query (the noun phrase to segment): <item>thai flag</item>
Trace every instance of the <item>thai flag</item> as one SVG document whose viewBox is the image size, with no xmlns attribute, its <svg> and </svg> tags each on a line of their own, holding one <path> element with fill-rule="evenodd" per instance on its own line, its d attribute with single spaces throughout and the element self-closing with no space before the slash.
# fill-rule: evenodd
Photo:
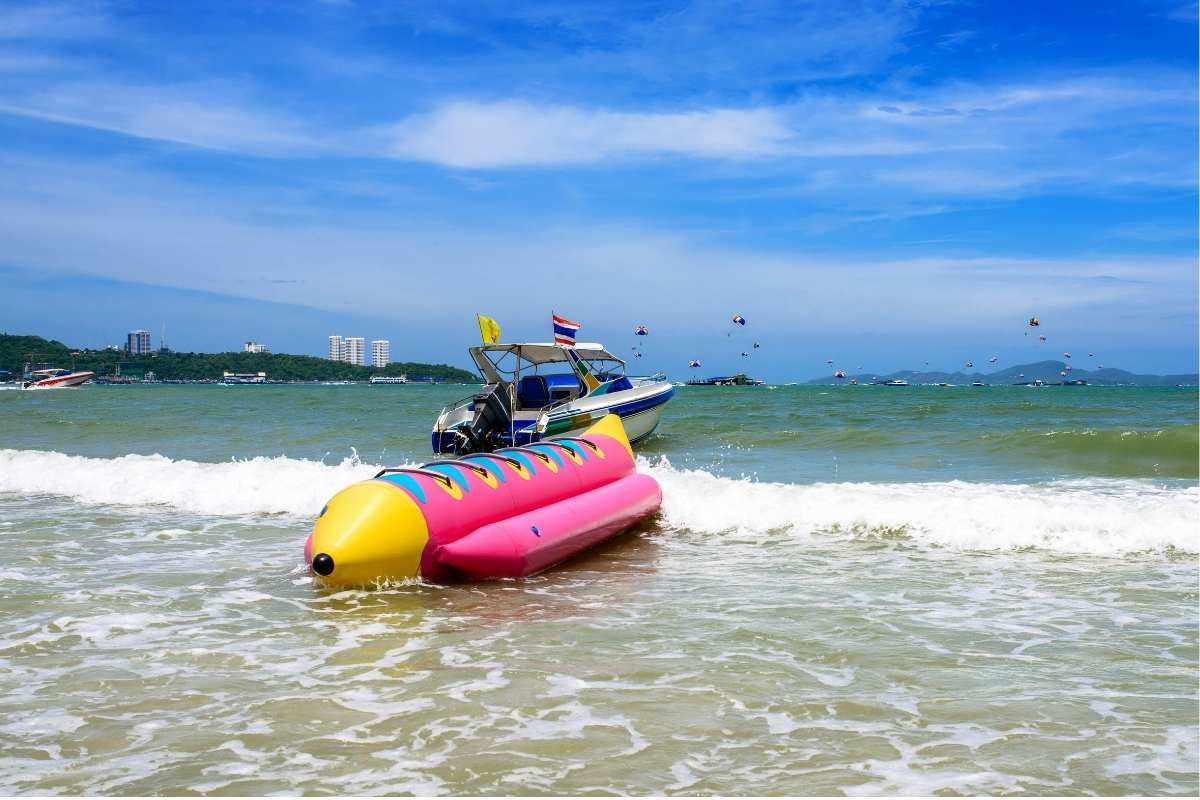
<svg viewBox="0 0 1200 800">
<path fill-rule="evenodd" d="M 552 314 L 552 320 L 555 338 L 554 339 L 555 344 L 570 346 L 575 346 L 577 333 L 581 326 L 579 323 L 571 321 L 556 314 Z"/>
</svg>

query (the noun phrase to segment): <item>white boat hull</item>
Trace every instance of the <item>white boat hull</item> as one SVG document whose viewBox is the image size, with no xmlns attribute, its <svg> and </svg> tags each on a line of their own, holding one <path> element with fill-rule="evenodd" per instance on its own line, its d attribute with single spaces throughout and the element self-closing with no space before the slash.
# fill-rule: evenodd
<svg viewBox="0 0 1200 800">
<path fill-rule="evenodd" d="M 95 373 L 89 372 L 78 372 L 63 376 L 57 376 L 43 379 L 28 385 L 23 388 L 28 389 L 45 389 L 68 388 L 76 388 L 85 383 L 93 377 Z"/>
</svg>

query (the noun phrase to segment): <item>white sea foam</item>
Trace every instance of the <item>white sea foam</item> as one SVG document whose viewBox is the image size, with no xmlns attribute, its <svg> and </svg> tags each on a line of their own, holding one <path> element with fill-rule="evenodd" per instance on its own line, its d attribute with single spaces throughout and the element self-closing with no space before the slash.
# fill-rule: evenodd
<svg viewBox="0 0 1200 800">
<path fill-rule="evenodd" d="M 677 470 L 664 459 L 651 463 L 642 458 L 641 467 L 660 481 L 664 491 L 664 520 L 668 525 L 702 533 L 749 537 L 802 536 L 816 533 L 853 536 L 897 533 L 925 543 L 962 549 L 997 550 L 1035 548 L 1068 553 L 1107 555 L 1171 549 L 1200 553 L 1200 488 L 1163 485 L 1145 481 L 1096 479 L 1031 485 L 963 482 L 782 484 L 720 477 L 701 470 Z M 170 459 L 160 455 L 93 458 L 38 451 L 0 450 L 0 492 L 63 496 L 85 505 L 166 506 L 202 515 L 286 514 L 309 518 L 331 495 L 351 482 L 371 477 L 379 468 L 349 458 L 336 465 L 283 457 L 212 463 Z"/>
<path fill-rule="evenodd" d="M 208 515 L 280 514 L 315 515 L 331 495 L 352 482 L 370 477 L 380 469 L 348 458 L 336 465 L 284 457 L 263 457 L 219 463 L 208 463 L 172 459 L 159 455 L 128 455 L 115 458 L 91 458 L 54 452 L 0 449 L 0 492 L 65 496 L 87 505 L 168 506 L 194 513 Z"/>
<path fill-rule="evenodd" d="M 782 532 L 789 535 L 832 532 L 853 535 L 899 533 L 923 542 L 967 550 L 1045 549 L 1059 552 L 1107 555 L 1171 549 L 1200 553 L 1200 488 L 1170 487 L 1134 480 L 1065 481 L 1034 485 L 959 482 L 917 483 L 858 483 L 784 484 L 718 477 L 702 470 L 676 470 L 664 459 L 652 464 L 642 459 L 642 467 L 663 485 L 665 521 L 674 526 L 715 534 L 731 533 L 762 537 Z"/>
</svg>

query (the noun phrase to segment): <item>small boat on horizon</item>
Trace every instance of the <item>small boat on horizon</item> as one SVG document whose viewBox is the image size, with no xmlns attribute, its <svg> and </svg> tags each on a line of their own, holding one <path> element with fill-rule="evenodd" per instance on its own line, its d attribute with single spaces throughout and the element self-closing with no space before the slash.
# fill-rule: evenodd
<svg viewBox="0 0 1200 800">
<path fill-rule="evenodd" d="M 899 387 L 905 387 L 909 386 L 909 382 L 904 379 L 888 379 L 890 380 L 876 381 L 875 385 Z"/>
<path fill-rule="evenodd" d="M 578 343 L 573 346 L 553 343 L 500 343 L 471 347 L 468 352 L 485 380 L 480 391 L 441 410 L 432 429 L 432 446 L 434 453 L 459 455 L 520 446 L 544 440 L 576 435 L 611 412 L 620 417 L 631 444 L 649 436 L 658 426 L 664 405 L 673 397 L 675 388 L 662 372 L 651 376 L 626 376 L 625 362 L 597 343 Z"/>
<path fill-rule="evenodd" d="M 738 373 L 731 376 L 719 376 L 702 379 L 692 379 L 687 382 L 687 386 L 761 386 L 765 385 L 765 381 L 756 378 L 752 378 L 743 373 Z"/>
<path fill-rule="evenodd" d="M 90 371 L 76 371 L 58 368 L 48 368 L 32 371 L 26 374 L 22 387 L 24 389 L 76 388 L 85 383 L 96 374 Z"/>
</svg>

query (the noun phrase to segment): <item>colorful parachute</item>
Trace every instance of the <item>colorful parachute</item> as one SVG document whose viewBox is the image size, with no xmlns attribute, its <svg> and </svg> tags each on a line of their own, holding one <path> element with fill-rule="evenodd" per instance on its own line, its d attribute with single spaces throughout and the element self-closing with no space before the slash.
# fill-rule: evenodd
<svg viewBox="0 0 1200 800">
<path fill-rule="evenodd" d="M 826 362 L 827 365 L 833 365 L 834 361 L 831 359 L 827 359 Z"/>
<path fill-rule="evenodd" d="M 1068 352 L 1064 352 L 1063 355 L 1066 358 L 1071 358 L 1071 354 Z"/>
<path fill-rule="evenodd" d="M 753 349 L 758 349 L 761 347 L 760 343 L 754 341 L 753 345 Z"/>
<path fill-rule="evenodd" d="M 965 364 L 966 369 L 967 368 L 973 368 L 974 366 L 973 362 L 968 360 Z"/>
<path fill-rule="evenodd" d="M 1029 327 L 1038 327 L 1040 324 L 1040 320 L 1035 317 L 1031 317 L 1028 323 Z"/>
<path fill-rule="evenodd" d="M 689 361 L 688 366 L 691 368 L 697 368 L 702 366 L 701 361 L 693 359 Z"/>
<path fill-rule="evenodd" d="M 989 363 L 997 363 L 998 359 L 998 357 L 994 356 L 990 358 L 989 359 Z"/>
<path fill-rule="evenodd" d="M 1038 337 L 1040 341 L 1044 342 L 1048 340 L 1047 339 L 1046 336 L 1043 335 Z"/>
<path fill-rule="evenodd" d="M 750 353 L 744 351 L 739 355 L 744 358 L 748 358 L 750 357 Z"/>
<path fill-rule="evenodd" d="M 834 377 L 838 379 L 842 379 L 846 378 L 846 374 L 844 370 L 840 370 L 840 369 L 835 372 Z"/>
<path fill-rule="evenodd" d="M 746 326 L 746 319 L 742 315 L 738 314 L 734 314 L 731 319 L 731 323 L 742 326 Z"/>
<path fill-rule="evenodd" d="M 637 325 L 634 330 L 634 335 L 639 336 L 647 336 L 649 332 L 647 326 L 643 325 Z"/>
</svg>

